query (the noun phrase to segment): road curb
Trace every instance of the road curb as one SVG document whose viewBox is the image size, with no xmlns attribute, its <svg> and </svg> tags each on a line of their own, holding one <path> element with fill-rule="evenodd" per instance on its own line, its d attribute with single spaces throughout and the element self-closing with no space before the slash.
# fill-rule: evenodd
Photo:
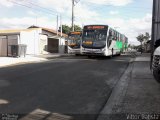
<svg viewBox="0 0 160 120">
<path fill-rule="evenodd" d="M 131 79 L 131 75 L 133 67 L 133 63 L 135 60 L 135 58 L 132 58 L 129 63 L 128 67 L 127 68 L 121 77 L 117 82 L 110 95 L 109 100 L 108 98 L 107 102 L 104 107 L 101 111 L 98 117 L 97 116 L 97 120 L 110 120 L 114 120 L 114 118 L 112 119 L 112 115 L 116 115 L 115 114 L 120 112 L 121 110 L 121 104 L 125 95 L 126 95 L 126 93 L 128 86 L 129 82 Z"/>
</svg>

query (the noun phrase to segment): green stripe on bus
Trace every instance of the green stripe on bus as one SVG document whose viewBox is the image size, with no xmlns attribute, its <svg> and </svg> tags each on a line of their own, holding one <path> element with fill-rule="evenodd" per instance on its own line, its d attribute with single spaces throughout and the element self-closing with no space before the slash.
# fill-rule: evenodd
<svg viewBox="0 0 160 120">
<path fill-rule="evenodd" d="M 116 41 L 116 45 L 118 49 L 122 49 L 123 45 L 122 42 L 118 41 Z"/>
</svg>

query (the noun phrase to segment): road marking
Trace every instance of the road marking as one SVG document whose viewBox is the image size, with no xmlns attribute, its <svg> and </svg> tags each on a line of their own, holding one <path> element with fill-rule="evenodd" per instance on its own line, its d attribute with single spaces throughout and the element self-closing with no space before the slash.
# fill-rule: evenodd
<svg viewBox="0 0 160 120">
<path fill-rule="evenodd" d="M 19 120 L 74 120 L 73 117 L 61 114 L 57 113 L 51 113 L 51 112 L 39 109 L 37 109 L 35 110 Z"/>
<path fill-rule="evenodd" d="M 8 104 L 9 102 L 9 101 L 2 99 L 0 99 L 0 105 L 3 104 Z"/>
</svg>

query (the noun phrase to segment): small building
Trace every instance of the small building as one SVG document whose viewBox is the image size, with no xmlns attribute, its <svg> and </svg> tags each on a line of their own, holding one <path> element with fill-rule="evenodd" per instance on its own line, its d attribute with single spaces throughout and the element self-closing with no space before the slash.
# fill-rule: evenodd
<svg viewBox="0 0 160 120">
<path fill-rule="evenodd" d="M 57 34 L 55 31 L 50 29 L 33 26 L 32 26 L 27 29 L 11 30 L 0 30 L 0 56 L 10 56 L 11 54 L 11 45 L 16 45 L 23 44 L 27 45 L 27 47 L 26 54 L 30 54 L 35 55 L 53 53 L 64 53 L 65 51 L 65 37 L 68 35 L 62 34 L 64 36 L 60 37 L 60 33 L 59 32 L 57 36 Z"/>
<path fill-rule="evenodd" d="M 41 27 L 35 26 L 31 26 L 27 29 L 40 28 L 42 30 L 42 34 L 47 35 L 48 39 L 48 52 L 51 53 L 66 53 L 66 48 L 65 50 L 66 43 L 67 39 L 66 41 L 67 35 L 65 34 L 63 32 L 61 37 L 61 33 L 56 31 L 52 29 Z"/>
</svg>

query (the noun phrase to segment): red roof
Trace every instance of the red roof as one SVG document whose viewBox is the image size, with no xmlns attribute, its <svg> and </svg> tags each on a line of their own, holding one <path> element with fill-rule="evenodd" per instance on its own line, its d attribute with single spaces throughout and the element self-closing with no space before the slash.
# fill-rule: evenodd
<svg viewBox="0 0 160 120">
<path fill-rule="evenodd" d="M 44 30 L 48 32 L 50 32 L 56 35 L 57 33 L 57 31 L 52 29 L 41 27 L 35 26 L 31 26 L 28 28 L 42 28 L 42 30 Z M 62 33 L 63 38 L 64 37 L 67 37 L 69 35 Z M 58 32 L 59 37 L 61 34 L 61 32 Z"/>
</svg>

